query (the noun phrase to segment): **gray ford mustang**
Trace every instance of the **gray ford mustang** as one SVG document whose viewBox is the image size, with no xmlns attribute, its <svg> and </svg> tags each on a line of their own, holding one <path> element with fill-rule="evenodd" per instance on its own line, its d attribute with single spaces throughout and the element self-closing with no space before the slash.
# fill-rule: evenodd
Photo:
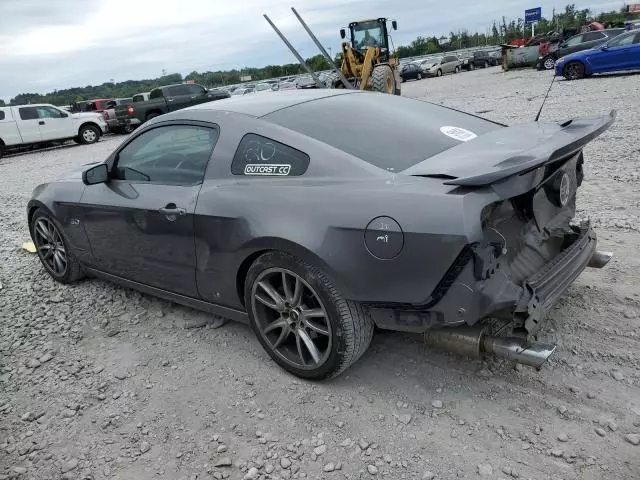
<svg viewBox="0 0 640 480">
<path fill-rule="evenodd" d="M 87 275 L 101 277 L 147 293 L 250 324 L 263 347 L 279 365 L 301 378 L 320 379 L 338 375 L 365 353 L 376 328 L 425 333 L 428 344 L 471 355 L 496 354 L 539 368 L 555 347 L 535 342 L 543 316 L 586 266 L 604 267 L 611 254 L 596 251 L 596 235 L 588 223 L 573 224 L 577 189 L 583 181 L 583 146 L 610 126 L 615 114 L 556 123 L 533 123 L 511 127 L 420 100 L 359 91 L 309 90 L 230 98 L 170 113 L 148 122 L 122 143 L 105 161 L 36 188 L 28 205 L 29 230 L 45 270 L 56 280 L 67 284 Z"/>
</svg>

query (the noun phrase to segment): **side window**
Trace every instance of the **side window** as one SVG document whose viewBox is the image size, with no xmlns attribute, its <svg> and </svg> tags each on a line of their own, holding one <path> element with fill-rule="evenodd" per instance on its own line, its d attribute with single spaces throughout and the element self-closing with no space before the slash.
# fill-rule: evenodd
<svg viewBox="0 0 640 480">
<path fill-rule="evenodd" d="M 29 120 L 38 119 L 38 112 L 36 108 L 34 107 L 21 107 L 23 108 L 19 108 L 19 114 L 21 119 L 24 120 Z"/>
<path fill-rule="evenodd" d="M 566 42 L 566 46 L 574 46 L 579 44 L 583 42 L 582 41 L 583 35 L 578 35 L 568 39 Z"/>
<path fill-rule="evenodd" d="M 61 112 L 51 107 L 45 106 L 40 106 L 36 108 L 39 118 L 61 118 Z"/>
<path fill-rule="evenodd" d="M 117 158 L 113 174 L 115 179 L 178 185 L 192 185 L 202 182 L 210 155 L 217 141 L 219 134 L 217 128 L 188 125 L 171 125 L 152 129 L 137 137 L 120 151 Z"/>
<path fill-rule="evenodd" d="M 594 41 L 603 39 L 605 36 L 603 33 L 599 32 L 595 31 L 597 32 L 588 32 L 583 35 L 583 42 Z"/>
<path fill-rule="evenodd" d="M 204 88 L 198 85 L 190 84 L 187 85 L 188 93 L 191 95 L 205 95 L 207 92 Z"/>
<path fill-rule="evenodd" d="M 170 96 L 174 96 L 187 95 L 190 93 L 189 90 L 188 85 L 176 85 L 178 86 L 173 86 L 168 88 L 166 93 Z"/>
<path fill-rule="evenodd" d="M 610 47 L 615 47 L 627 45 L 634 43 L 634 36 L 633 34 L 630 34 L 626 35 L 622 35 L 617 37 L 612 40 L 609 41 L 607 45 Z M 639 35 L 635 35 L 636 38 Z"/>
<path fill-rule="evenodd" d="M 161 98 L 163 97 L 163 93 L 161 89 L 155 89 L 151 91 L 149 97 L 151 99 L 157 98 Z"/>
<path fill-rule="evenodd" d="M 247 134 L 242 138 L 234 156 L 231 166 L 232 175 L 261 176 L 298 176 L 305 173 L 311 158 L 305 153 L 288 146 L 265 137 L 254 134 Z"/>
</svg>

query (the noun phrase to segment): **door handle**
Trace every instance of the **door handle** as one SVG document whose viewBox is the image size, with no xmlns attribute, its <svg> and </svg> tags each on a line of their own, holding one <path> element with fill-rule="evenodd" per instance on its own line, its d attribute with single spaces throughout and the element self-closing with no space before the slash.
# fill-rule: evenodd
<svg viewBox="0 0 640 480">
<path fill-rule="evenodd" d="M 166 206 L 158 209 L 158 212 L 163 215 L 176 215 L 181 216 L 186 215 L 186 211 L 184 208 L 176 207 L 175 204 L 169 204 Z"/>
<path fill-rule="evenodd" d="M 40 126 L 41 125 L 45 125 L 45 121 L 42 121 L 42 120 L 38 122 Z"/>
<path fill-rule="evenodd" d="M 172 98 L 171 98 L 166 100 L 169 102 L 173 102 L 176 100 Z"/>
</svg>

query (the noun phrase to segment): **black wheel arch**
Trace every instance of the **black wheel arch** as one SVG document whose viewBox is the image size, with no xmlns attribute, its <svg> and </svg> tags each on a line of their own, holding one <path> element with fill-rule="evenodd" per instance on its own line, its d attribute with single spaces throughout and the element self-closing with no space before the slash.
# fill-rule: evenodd
<svg viewBox="0 0 640 480">
<path fill-rule="evenodd" d="M 328 263 L 310 249 L 302 245 L 286 239 L 274 237 L 264 237 L 250 241 L 250 246 L 248 246 L 243 258 L 239 263 L 236 269 L 236 291 L 241 304 L 246 307 L 244 304 L 244 293 L 246 284 L 247 274 L 252 264 L 261 256 L 267 253 L 277 251 L 293 256 L 320 270 L 326 275 L 330 277 L 335 285 L 341 292 L 345 293 L 345 286 L 336 277 L 335 272 Z"/>
</svg>

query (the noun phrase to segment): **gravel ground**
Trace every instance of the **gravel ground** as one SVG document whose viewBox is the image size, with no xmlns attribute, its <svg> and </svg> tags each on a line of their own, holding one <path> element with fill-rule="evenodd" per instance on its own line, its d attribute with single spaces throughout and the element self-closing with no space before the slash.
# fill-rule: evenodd
<svg viewBox="0 0 640 480">
<path fill-rule="evenodd" d="M 640 397 L 639 194 L 640 75 L 629 75 L 555 84 L 541 118 L 549 121 L 619 110 L 616 125 L 586 148 L 586 181 L 580 191 L 579 215 L 591 217 L 598 228 L 601 248 L 613 250 L 617 255 L 606 269 L 585 271 L 550 314 L 543 338 L 558 343 L 558 350 L 540 372 L 497 360 L 473 361 L 425 349 L 419 335 L 379 333 L 366 356 L 338 379 L 323 383 L 306 383 L 283 372 L 268 358 L 248 328 L 238 324 L 214 325 L 201 313 L 96 280 L 87 280 L 70 287 L 56 284 L 45 274 L 36 257 L 19 249 L 28 236 L 24 207 L 34 186 L 81 164 L 105 158 L 123 137 L 110 137 L 95 145 L 68 147 L 0 159 L 0 283 L 0 478 L 57 479 L 336 479 L 385 478 L 395 479 L 511 478 L 550 479 L 640 479 Z M 551 78 L 550 73 L 527 70 L 503 73 L 493 68 L 403 84 L 404 95 L 418 96 L 509 123 L 533 120 Z"/>
</svg>

